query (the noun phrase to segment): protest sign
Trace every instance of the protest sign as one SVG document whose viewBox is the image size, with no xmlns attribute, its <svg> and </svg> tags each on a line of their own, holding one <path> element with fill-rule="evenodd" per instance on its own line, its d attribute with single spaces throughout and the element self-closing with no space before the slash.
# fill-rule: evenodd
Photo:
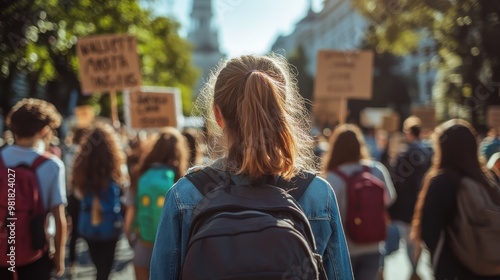
<svg viewBox="0 0 500 280">
<path fill-rule="evenodd" d="M 178 88 L 160 87 L 142 87 L 140 91 L 132 92 L 126 92 L 124 98 L 124 108 L 126 125 L 132 129 L 156 129 L 168 126 L 177 127 L 181 127 L 182 112 L 180 92 Z"/>
<path fill-rule="evenodd" d="M 393 114 L 393 109 L 389 108 L 375 108 L 370 107 L 363 109 L 360 114 L 360 122 L 362 126 L 368 128 L 372 128 L 381 127 L 383 124 L 383 120 L 385 116 L 389 116 Z"/>
<path fill-rule="evenodd" d="M 412 115 L 414 115 L 418 117 L 421 121 L 421 129 L 426 132 L 433 131 L 437 123 L 436 116 L 436 112 L 435 108 L 431 107 L 423 106 L 419 106 L 417 107 L 413 107 L 411 111 L 412 111 Z"/>
<path fill-rule="evenodd" d="M 335 99 L 316 100 L 313 105 L 312 110 L 315 117 L 319 122 L 324 123 L 334 124 L 337 122 L 341 122 L 341 101 L 340 97 Z"/>
<path fill-rule="evenodd" d="M 369 100 L 372 98 L 373 66 L 373 61 L 374 55 L 372 51 L 352 51 L 348 52 L 328 50 L 319 50 L 317 57 L 317 69 L 315 81 L 314 94 L 314 99 L 335 98 L 360 99 L 365 99 Z"/>
<path fill-rule="evenodd" d="M 394 112 L 394 113 L 388 115 L 384 115 L 382 119 L 382 122 L 380 128 L 385 131 L 391 133 L 396 132 L 400 130 L 400 117 L 398 113 Z"/>
<path fill-rule="evenodd" d="M 141 78 L 138 55 L 137 54 L 137 40 L 135 36 L 123 35 L 99 35 L 79 39 L 77 43 L 77 52 L 79 63 L 80 78 L 82 86 L 82 92 L 87 95 L 93 92 L 113 92 L 128 89 L 132 91 L 140 86 L 141 82 Z"/>
</svg>

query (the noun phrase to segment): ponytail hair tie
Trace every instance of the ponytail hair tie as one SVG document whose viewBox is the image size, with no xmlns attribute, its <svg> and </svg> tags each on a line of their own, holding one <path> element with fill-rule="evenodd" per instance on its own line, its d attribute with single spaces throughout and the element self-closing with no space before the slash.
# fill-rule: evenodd
<svg viewBox="0 0 500 280">
<path fill-rule="evenodd" d="M 248 78 L 253 72 L 258 71 L 256 70 L 252 70 L 248 71 L 245 75 L 244 78 L 245 82 Z"/>
</svg>

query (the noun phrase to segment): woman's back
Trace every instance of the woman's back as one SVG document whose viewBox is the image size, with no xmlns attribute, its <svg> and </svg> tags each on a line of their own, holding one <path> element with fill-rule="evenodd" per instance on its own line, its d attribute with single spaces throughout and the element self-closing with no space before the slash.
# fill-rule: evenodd
<svg viewBox="0 0 500 280">
<path fill-rule="evenodd" d="M 198 104 L 202 104 L 200 111 L 206 113 L 210 136 L 217 136 L 224 159 L 223 169 L 235 175 L 234 180 L 241 182 L 246 180 L 258 181 L 268 176 L 275 176 L 289 182 L 302 171 L 314 170 L 313 140 L 310 134 L 309 117 L 289 65 L 284 58 L 272 55 L 266 56 L 244 55 L 220 64 L 218 69 L 214 72 L 198 98 Z M 154 249 L 152 264 L 153 279 L 177 278 L 183 263 L 191 220 L 192 211 L 203 196 L 186 179 L 182 179 L 168 193 L 157 237 L 162 239 Z M 319 236 L 316 242 L 322 245 L 329 279 L 351 279 L 352 275 L 336 201 L 331 187 L 319 178 L 315 182 L 324 182 L 320 188 L 325 191 L 318 201 L 307 195 L 314 187 L 306 191 L 300 202 L 308 212 L 314 233 L 326 235 Z M 245 255 L 250 252 L 240 252 Z"/>
<path fill-rule="evenodd" d="M 159 225 L 156 245 L 154 249 L 151 267 L 151 279 L 164 279 L 167 275 L 172 277 L 167 279 L 177 279 L 181 268 L 178 264 L 183 264 L 186 253 L 193 212 L 197 204 L 203 197 L 190 180 L 186 178 L 181 178 L 166 196 L 164 215 Z M 318 253 L 323 256 L 324 265 L 329 279 L 348 279 L 352 277 L 346 244 L 340 221 L 340 217 L 335 196 L 331 187 L 324 179 L 316 177 L 310 184 L 302 196 L 298 201 L 310 223 L 316 243 Z M 232 173 L 233 180 L 243 185 L 251 182 L 251 178 L 243 175 L 236 175 Z M 218 161 L 212 167 L 220 170 L 224 170 Z M 168 230 L 172 226 L 176 227 L 176 234 Z"/>
<path fill-rule="evenodd" d="M 381 162 L 365 159 L 355 163 L 346 163 L 339 166 L 337 170 L 349 177 L 363 170 L 366 166 L 373 175 L 384 183 L 385 191 L 387 195 L 386 206 L 387 207 L 395 200 L 396 196 L 391 177 L 390 177 L 389 173 Z M 332 171 L 326 172 L 326 180 L 333 186 L 338 202 L 340 213 L 343 221 L 346 221 L 348 205 L 347 204 L 347 182 L 337 173 Z M 351 256 L 358 255 L 379 250 L 379 246 L 378 242 L 370 244 L 358 244 L 350 240 L 347 235 L 347 242 Z"/>
</svg>

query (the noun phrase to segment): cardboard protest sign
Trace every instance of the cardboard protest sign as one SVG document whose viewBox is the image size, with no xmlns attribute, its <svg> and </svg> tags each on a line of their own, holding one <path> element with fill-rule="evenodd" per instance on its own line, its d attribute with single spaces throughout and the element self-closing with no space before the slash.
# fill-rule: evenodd
<svg viewBox="0 0 500 280">
<path fill-rule="evenodd" d="M 328 50 L 319 50 L 317 57 L 317 68 L 315 82 L 314 99 L 332 98 L 365 99 L 369 100 L 372 98 L 373 66 L 374 55 L 372 51 L 365 51 L 347 52 Z"/>
<path fill-rule="evenodd" d="M 140 91 L 132 92 L 126 92 L 124 98 L 124 109 L 126 125 L 132 129 L 156 129 L 169 126 L 176 127 L 181 127 L 182 112 L 180 92 L 178 88 L 158 87 L 142 87 Z"/>
<path fill-rule="evenodd" d="M 341 101 L 340 97 L 335 99 L 317 100 L 313 103 L 312 111 L 315 117 L 319 122 L 324 123 L 335 124 L 336 122 L 340 122 Z"/>
<path fill-rule="evenodd" d="M 436 116 L 436 112 L 435 108 L 431 107 L 413 107 L 411 111 L 412 111 L 412 115 L 414 115 L 421 119 L 421 126 L 422 130 L 427 131 L 431 131 L 435 128 L 437 123 Z"/>
<path fill-rule="evenodd" d="M 360 114 L 360 121 L 361 125 L 367 128 L 371 128 L 380 127 L 383 125 L 383 120 L 385 116 L 388 116 L 393 114 L 393 110 L 390 108 L 373 108 L 370 107 L 363 109 Z"/>
<path fill-rule="evenodd" d="M 381 129 L 390 133 L 396 132 L 400 130 L 400 117 L 398 113 L 395 112 L 391 114 L 383 116 L 382 121 L 382 123 L 380 127 Z"/>
<path fill-rule="evenodd" d="M 487 113 L 487 124 L 489 128 L 500 128 L 500 106 L 488 106 Z"/>
<path fill-rule="evenodd" d="M 73 112 L 76 118 L 76 126 L 79 128 L 83 128 L 88 126 L 92 123 L 95 118 L 95 113 L 92 106 L 88 105 L 84 105 L 74 108 L 74 112 Z"/>
<path fill-rule="evenodd" d="M 77 52 L 79 63 L 80 78 L 82 86 L 82 91 L 85 95 L 94 92 L 110 92 L 119 91 L 127 89 L 132 90 L 140 87 L 141 81 L 141 76 L 137 51 L 137 40 L 135 36 L 123 35 L 98 35 L 79 39 L 77 43 Z"/>
</svg>

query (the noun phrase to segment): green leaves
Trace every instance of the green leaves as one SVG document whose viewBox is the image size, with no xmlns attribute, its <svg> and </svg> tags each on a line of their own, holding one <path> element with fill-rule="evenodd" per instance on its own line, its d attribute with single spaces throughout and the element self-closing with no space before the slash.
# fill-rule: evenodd
<svg viewBox="0 0 500 280">
<path fill-rule="evenodd" d="M 132 34 L 138 36 L 138 50 L 140 58 L 144 85 L 171 86 L 181 86 L 183 98 L 188 101 L 184 113 L 190 113 L 191 88 L 193 88 L 197 78 L 197 73 L 192 64 L 189 43 L 178 35 L 179 23 L 165 17 L 155 17 L 148 11 L 140 7 L 138 0 L 112 0 L 102 1 L 80 0 L 38 0 L 34 1 L 24 0 L 5 0 L 0 5 L 0 77 L 7 77 L 12 74 L 10 70 L 14 64 L 19 71 L 26 71 L 31 79 L 36 79 L 35 83 L 45 84 L 49 81 L 57 81 L 63 84 L 78 79 L 78 63 L 75 46 L 78 38 L 97 34 L 124 33 Z"/>
</svg>

